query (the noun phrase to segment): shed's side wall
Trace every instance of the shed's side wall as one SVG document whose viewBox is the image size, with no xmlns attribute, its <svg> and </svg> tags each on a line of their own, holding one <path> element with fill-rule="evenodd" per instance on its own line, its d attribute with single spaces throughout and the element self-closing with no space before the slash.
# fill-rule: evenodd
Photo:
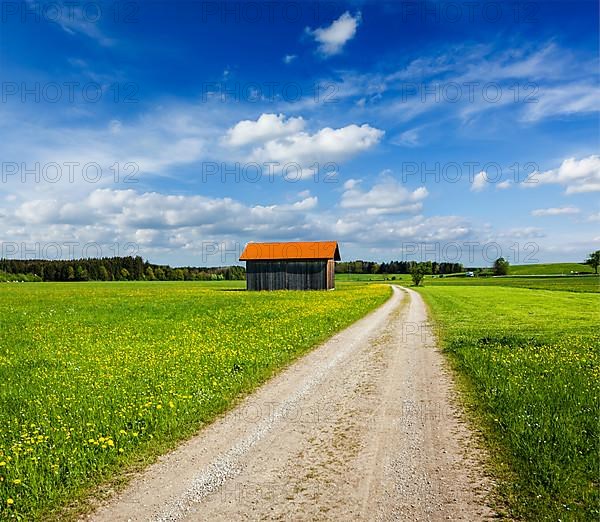
<svg viewBox="0 0 600 522">
<path fill-rule="evenodd" d="M 328 260 L 302 260 L 280 261 L 246 261 L 246 270 L 247 290 L 254 290 L 323 290 L 328 288 Z"/>
<path fill-rule="evenodd" d="M 335 261 L 331 259 L 332 260 L 328 260 L 327 265 L 327 289 L 334 289 L 335 287 Z"/>
</svg>

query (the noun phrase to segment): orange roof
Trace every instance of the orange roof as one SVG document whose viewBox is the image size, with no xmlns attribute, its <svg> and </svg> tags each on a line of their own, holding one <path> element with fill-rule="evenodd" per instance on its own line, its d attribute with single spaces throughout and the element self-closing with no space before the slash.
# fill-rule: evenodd
<svg viewBox="0 0 600 522">
<path fill-rule="evenodd" d="M 251 242 L 247 244 L 240 257 L 240 261 L 257 260 L 320 259 L 328 259 L 341 260 L 338 245 L 336 241 L 319 241 L 317 242 L 285 242 L 257 243 Z"/>
</svg>

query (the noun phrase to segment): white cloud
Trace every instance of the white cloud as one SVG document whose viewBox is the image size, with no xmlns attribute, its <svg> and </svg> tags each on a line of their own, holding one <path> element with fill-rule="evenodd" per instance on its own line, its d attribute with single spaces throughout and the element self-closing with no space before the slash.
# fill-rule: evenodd
<svg viewBox="0 0 600 522">
<path fill-rule="evenodd" d="M 287 119 L 283 114 L 272 114 L 264 113 L 256 120 L 244 120 L 239 122 L 232 128 L 228 130 L 225 139 L 226 143 L 233 146 L 241 146 L 253 143 L 262 142 L 281 137 L 298 133 L 304 129 L 305 122 L 302 117 L 292 117 Z"/>
<path fill-rule="evenodd" d="M 569 83 L 556 87 L 545 87 L 538 92 L 535 97 L 537 101 L 534 103 L 527 103 L 525 106 L 526 109 L 523 118 L 526 121 L 535 121 L 552 116 L 567 115 L 596 112 L 600 111 L 600 91 L 595 84 L 583 83 Z"/>
<path fill-rule="evenodd" d="M 292 54 L 288 54 L 284 56 L 283 61 L 285 64 L 289 64 L 293 62 L 297 57 L 297 55 Z"/>
<path fill-rule="evenodd" d="M 496 189 L 501 190 L 505 190 L 511 188 L 512 184 L 512 181 L 510 180 L 506 180 L 501 182 L 496 185 Z"/>
<path fill-rule="evenodd" d="M 76 163 L 73 187 L 83 178 L 81 172 L 84 165 L 95 163 L 101 166 L 103 176 L 99 183 L 114 183 L 115 178 L 111 166 L 118 164 L 120 168 L 119 178 L 123 181 L 126 163 L 132 167 L 126 173 L 138 172 L 134 179 L 140 180 L 149 174 L 167 175 L 175 167 L 196 162 L 214 152 L 210 144 L 216 132 L 206 118 L 201 125 L 197 123 L 202 111 L 200 107 L 186 105 L 180 106 L 159 107 L 131 120 L 109 120 L 96 126 L 52 125 L 47 121 L 25 120 L 16 131 L 4 134 L 0 144 L 0 155 L 8 162 L 25 162 L 29 169 L 37 163 L 44 165 L 55 162 L 62 167 L 62 181 L 67 181 L 69 176 L 66 163 Z M 54 183 L 55 188 L 59 187 L 62 183 Z"/>
<path fill-rule="evenodd" d="M 319 44 L 318 50 L 323 56 L 328 57 L 337 54 L 341 52 L 345 44 L 355 36 L 358 26 L 361 21 L 361 13 L 359 12 L 353 17 L 349 12 L 345 12 L 328 27 L 318 28 L 314 30 L 307 28 L 307 32 L 312 35 Z"/>
<path fill-rule="evenodd" d="M 596 212 L 598 213 L 593 213 L 589 215 L 588 215 L 586 220 L 589 222 L 600 222 L 600 212 Z"/>
<path fill-rule="evenodd" d="M 356 179 L 349 179 L 344 183 L 343 188 L 346 190 L 350 190 L 357 186 L 361 181 Z"/>
<path fill-rule="evenodd" d="M 281 165 L 297 163 L 304 169 L 316 162 L 322 165 L 327 162 L 345 161 L 356 154 L 367 150 L 378 144 L 384 134 L 382 130 L 374 128 L 367 124 L 360 125 L 353 124 L 337 129 L 326 127 L 313 134 L 303 131 L 267 141 L 252 151 L 251 160 L 259 162 L 276 162 Z"/>
<path fill-rule="evenodd" d="M 496 234 L 494 239 L 514 241 L 516 239 L 530 239 L 547 237 L 543 230 L 537 227 L 520 227 L 518 228 L 513 228 Z"/>
<path fill-rule="evenodd" d="M 403 132 L 398 136 L 392 140 L 392 143 L 402 146 L 411 147 L 416 147 L 420 145 L 420 129 L 414 128 Z"/>
<path fill-rule="evenodd" d="M 126 232 L 129 236 L 137 230 L 156 230 L 173 229 L 177 230 L 189 227 L 214 233 L 232 231 L 252 230 L 265 226 L 293 226 L 298 224 L 297 214 L 316 209 L 318 202 L 317 196 L 308 196 L 291 204 L 247 206 L 231 198 L 214 198 L 197 195 L 186 196 L 147 192 L 141 193 L 131 190 L 95 189 L 75 205 L 66 198 L 61 200 L 57 199 L 35 200 L 22 203 L 15 210 L 14 214 L 19 223 L 25 225 L 70 225 L 75 226 L 110 227 L 117 231 Z M 40 229 L 40 237 L 43 237 L 43 229 Z"/>
<path fill-rule="evenodd" d="M 395 245 L 399 240 L 414 241 L 445 241 L 467 236 L 472 231 L 464 219 L 454 216 L 423 217 L 418 215 L 407 219 L 396 219 L 392 214 L 415 211 L 427 194 L 423 187 L 409 192 L 392 180 L 385 178 L 368 190 L 360 190 L 358 180 L 346 182 L 340 206 L 319 210 L 317 197 L 304 190 L 298 199 L 290 203 L 267 205 L 248 205 L 231 198 L 220 198 L 197 195 L 176 195 L 130 190 L 96 189 L 73 204 L 68 196 L 26 202 L 0 213 L 0 225 L 14 241 L 39 244 L 77 242 L 79 247 L 91 241 L 105 252 L 111 253 L 115 244 L 122 245 L 132 241 L 139 249 L 137 253 L 154 261 L 165 255 L 180 260 L 187 256 L 188 262 L 199 264 L 205 241 L 243 243 L 248 240 L 294 240 L 333 237 L 348 244 L 378 246 Z M 213 259 L 215 264 L 226 264 L 238 261 L 233 254 L 227 260 Z"/>
<path fill-rule="evenodd" d="M 546 184 L 558 184 L 566 187 L 565 194 L 573 194 L 600 191 L 600 156 L 596 155 L 592 155 L 581 159 L 569 158 L 564 160 L 558 168 L 542 172 L 536 172 L 529 176 L 521 185 L 525 187 L 532 188 Z"/>
<path fill-rule="evenodd" d="M 534 209 L 530 214 L 537 217 L 544 216 L 571 215 L 578 214 L 580 211 L 580 209 L 575 207 L 557 207 L 553 208 Z"/>
<path fill-rule="evenodd" d="M 352 213 L 338 218 L 327 224 L 327 231 L 329 236 L 361 246 L 375 246 L 387 249 L 398 246 L 399 242 L 417 242 L 422 245 L 438 242 L 450 241 L 467 237 L 474 232 L 464 218 L 456 216 L 440 216 L 426 217 L 418 215 L 405 219 L 388 219 L 384 216 Z"/>
<path fill-rule="evenodd" d="M 514 48 L 498 50 L 494 45 L 465 45 L 454 47 L 449 51 L 416 58 L 403 67 L 384 73 L 356 73 L 352 71 L 339 73 L 327 81 L 328 85 L 335 85 L 337 98 L 352 98 L 357 106 L 377 111 L 378 116 L 396 121 L 410 121 L 424 114 L 434 112 L 472 122 L 478 115 L 488 111 L 514 111 L 517 119 L 526 122 L 533 122 L 546 118 L 596 112 L 600 110 L 600 92 L 594 82 L 599 61 L 578 55 L 553 43 L 534 48 Z M 447 118 L 437 118 L 438 124 L 447 129 Z M 499 96 L 495 94 L 494 84 L 498 90 Z"/>
<path fill-rule="evenodd" d="M 60 214 L 57 202 L 56 200 L 33 200 L 25 202 L 18 207 L 15 213 L 15 216 L 28 224 L 36 224 L 52 222 L 56 222 L 60 219 Z"/>
<path fill-rule="evenodd" d="M 370 189 L 365 191 L 360 189 L 360 181 L 352 179 L 347 181 L 344 185 L 344 190 L 340 202 L 340 207 L 346 209 L 362 210 L 371 215 L 410 213 L 419 212 L 422 208 L 421 201 L 427 197 L 428 193 L 426 187 L 420 187 L 411 192 L 405 188 L 392 177 L 384 175 L 379 183 L 374 184 Z"/>
<path fill-rule="evenodd" d="M 474 176 L 471 186 L 471 191 L 478 192 L 483 190 L 488 182 L 486 172 L 482 171 Z"/>
<path fill-rule="evenodd" d="M 288 173 L 290 177 L 296 178 L 296 170 L 300 170 L 300 177 L 314 175 L 314 165 L 318 164 L 319 171 L 326 168 L 325 164 L 345 161 L 357 154 L 373 147 L 382 139 L 384 132 L 367 124 L 358 125 L 352 124 L 336 129 L 329 127 L 322 128 L 313 133 L 305 130 L 306 122 L 302 117 L 288 118 L 282 114 L 277 115 L 265 113 L 256 120 L 242 120 L 227 131 L 221 140 L 222 144 L 229 148 L 228 155 L 237 154 L 245 161 L 260 163 L 272 163 L 275 170 L 282 170 L 286 165 L 295 170 Z M 233 146 L 240 150 L 232 150 Z"/>
</svg>

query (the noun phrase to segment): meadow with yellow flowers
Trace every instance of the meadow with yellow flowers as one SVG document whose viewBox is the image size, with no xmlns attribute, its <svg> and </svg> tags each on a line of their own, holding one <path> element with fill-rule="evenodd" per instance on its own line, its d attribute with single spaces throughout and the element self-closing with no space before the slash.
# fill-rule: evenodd
<svg viewBox="0 0 600 522">
<path fill-rule="evenodd" d="M 92 283 L 4 284 L 0 292 L 0 519 L 39 519 L 62 514 L 65 505 L 86 495 L 94 486 L 110 480 L 123 471 L 143 464 L 199 429 L 287 363 L 384 302 L 392 291 L 385 285 L 343 285 L 334 292 L 284 292 L 252 293 L 240 291 L 240 283 L 133 282 L 129 283 Z"/>
<path fill-rule="evenodd" d="M 600 297 L 595 288 L 577 293 L 563 291 L 500 287 L 439 285 L 419 289 L 428 305 L 438 328 L 438 337 L 462 378 L 463 396 L 492 450 L 490 454 L 494 473 L 499 479 L 502 504 L 499 509 L 507 511 L 509 517 L 526 520 L 598 520 L 600 516 L 599 474 L 600 464 Z"/>
</svg>

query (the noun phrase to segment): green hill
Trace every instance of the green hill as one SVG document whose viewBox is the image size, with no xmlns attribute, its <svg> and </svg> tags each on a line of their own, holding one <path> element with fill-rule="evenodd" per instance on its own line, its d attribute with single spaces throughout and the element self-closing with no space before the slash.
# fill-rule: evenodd
<svg viewBox="0 0 600 522">
<path fill-rule="evenodd" d="M 554 263 L 550 264 L 514 265 L 509 267 L 509 275 L 570 275 L 575 272 L 580 273 L 593 273 L 594 271 L 591 266 L 579 263 Z"/>
</svg>

